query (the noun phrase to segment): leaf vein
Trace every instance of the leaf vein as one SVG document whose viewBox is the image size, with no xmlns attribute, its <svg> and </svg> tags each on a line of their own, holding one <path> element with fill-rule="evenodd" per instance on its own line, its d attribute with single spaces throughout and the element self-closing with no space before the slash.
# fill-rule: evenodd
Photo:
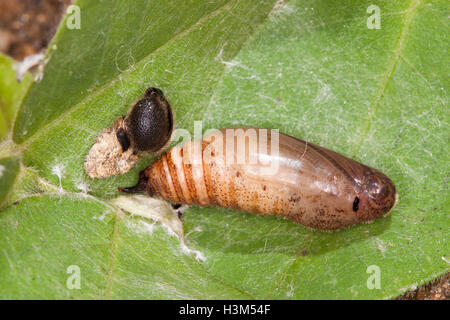
<svg viewBox="0 0 450 320">
<path fill-rule="evenodd" d="M 394 49 L 393 53 L 388 61 L 387 68 L 385 72 L 381 83 L 375 98 L 369 109 L 369 111 L 361 133 L 358 140 L 355 144 L 351 153 L 354 157 L 357 154 L 362 145 L 363 141 L 367 139 L 375 114 L 388 86 L 402 52 L 409 32 L 409 28 L 417 10 L 417 8 L 420 4 L 422 0 L 412 0 L 406 14 L 399 38 Z"/>
</svg>

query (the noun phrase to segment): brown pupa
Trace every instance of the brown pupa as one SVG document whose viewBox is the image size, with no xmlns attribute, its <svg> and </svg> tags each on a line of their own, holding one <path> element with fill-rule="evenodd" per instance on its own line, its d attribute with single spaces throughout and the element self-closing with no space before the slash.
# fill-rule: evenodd
<svg viewBox="0 0 450 320">
<path fill-rule="evenodd" d="M 321 147 L 273 130 L 253 128 L 235 128 L 218 130 L 205 136 L 200 140 L 173 147 L 140 173 L 138 185 L 130 188 L 119 188 L 119 191 L 132 193 L 145 192 L 150 196 L 162 198 L 176 204 L 194 204 L 202 206 L 219 206 L 261 214 L 270 214 L 279 215 L 314 229 L 330 230 L 339 229 L 357 223 L 367 223 L 389 213 L 396 201 L 396 190 L 392 181 L 381 172 L 330 150 Z"/>
</svg>

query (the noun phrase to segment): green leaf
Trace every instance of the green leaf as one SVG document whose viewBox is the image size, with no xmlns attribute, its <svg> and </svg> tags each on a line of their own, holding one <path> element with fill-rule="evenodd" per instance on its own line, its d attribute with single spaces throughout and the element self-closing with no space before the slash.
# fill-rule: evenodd
<svg viewBox="0 0 450 320">
<path fill-rule="evenodd" d="M 7 157 L 0 159 L 0 184 L 1 188 L 0 189 L 0 207 L 7 197 L 9 193 L 13 186 L 20 169 L 20 160 L 15 157 Z"/>
<path fill-rule="evenodd" d="M 169 235 L 160 227 L 156 227 L 152 234 L 145 231 L 146 225 L 125 217 L 106 203 L 88 197 L 76 195 L 58 197 L 42 195 L 28 198 L 2 213 L 0 227 L 0 247 L 4 249 L 0 263 L 1 299 L 32 299 L 38 297 L 42 299 L 66 299 L 70 298 L 83 299 L 117 298 L 156 299 L 205 299 L 213 295 L 218 298 L 249 298 L 238 290 L 228 286 L 212 276 L 193 258 L 183 255 L 177 239 Z M 76 279 L 79 275 L 79 287 Z"/>
<path fill-rule="evenodd" d="M 7 137 L 21 100 L 24 94 L 31 82 L 31 77 L 28 73 L 20 84 L 16 79 L 15 72 L 12 67 L 14 61 L 10 58 L 4 55 L 0 54 L 0 141 L 5 140 Z"/>
<path fill-rule="evenodd" d="M 449 13 L 447 1 L 377 1 L 381 15 L 381 29 L 369 29 L 367 25 L 369 1 L 217 1 L 213 2 L 195 1 L 116 1 L 102 2 L 78 1 L 81 11 L 81 29 L 68 29 L 64 20 L 51 45 L 42 81 L 32 85 L 20 109 L 7 153 L 21 160 L 20 178 L 14 179 L 8 202 L 19 199 L 20 203 L 0 213 L 0 298 L 252 298 L 299 299 L 336 298 L 391 298 L 449 271 L 448 211 L 449 67 L 446 63 Z M 158 227 L 152 232 L 149 220 L 126 215 L 109 200 L 117 195 L 117 187 L 135 184 L 137 173 L 152 160 L 146 157 L 126 175 L 104 179 L 89 179 L 84 171 L 83 162 L 99 131 L 111 125 L 150 86 L 161 88 L 174 108 L 177 127 L 193 131 L 194 120 L 203 120 L 203 129 L 245 125 L 273 128 L 337 151 L 383 171 L 395 181 L 400 201 L 390 215 L 369 225 L 360 225 L 332 233 L 313 231 L 283 219 L 214 208 L 190 208 L 183 217 L 185 239 L 188 246 L 203 253 L 207 261 L 199 262 L 191 255 L 181 253 L 179 240 Z M 67 268 L 72 265 L 80 266 L 82 288 L 69 290 Z M 378 267 L 381 275 L 381 289 L 370 289 L 370 266 Z"/>
</svg>

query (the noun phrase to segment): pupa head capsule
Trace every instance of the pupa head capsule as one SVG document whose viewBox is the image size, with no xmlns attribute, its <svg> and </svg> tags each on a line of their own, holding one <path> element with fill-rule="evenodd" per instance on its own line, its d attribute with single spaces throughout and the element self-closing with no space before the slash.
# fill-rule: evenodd
<svg viewBox="0 0 450 320">
<path fill-rule="evenodd" d="M 386 175 L 379 171 L 374 169 L 369 169 L 363 176 L 360 182 L 360 189 L 359 196 L 354 199 L 353 206 L 353 211 L 355 211 L 360 222 L 368 222 L 388 214 L 395 205 L 398 197 L 396 191 L 395 185 Z"/>
<path fill-rule="evenodd" d="M 141 153 L 156 153 L 161 150 L 169 143 L 174 126 L 173 115 L 171 107 L 160 89 L 154 88 L 147 89 L 144 97 L 133 104 L 131 110 L 127 116 L 117 119 L 112 127 L 102 131 L 87 156 L 85 162 L 85 169 L 88 175 L 93 178 L 100 178 L 125 173 L 130 170 L 139 159 L 137 154 Z"/>
</svg>

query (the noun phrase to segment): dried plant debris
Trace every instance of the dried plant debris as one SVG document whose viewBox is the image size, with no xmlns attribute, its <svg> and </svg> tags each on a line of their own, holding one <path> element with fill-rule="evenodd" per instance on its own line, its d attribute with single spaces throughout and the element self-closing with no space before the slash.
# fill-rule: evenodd
<svg viewBox="0 0 450 320">
<path fill-rule="evenodd" d="M 39 53 L 46 49 L 56 30 L 67 8 L 74 0 L 22 0 L 20 1 L 0 1 L 0 51 L 10 56 L 18 61 L 22 61 L 25 57 Z"/>
<path fill-rule="evenodd" d="M 450 273 L 447 273 L 442 276 L 413 290 L 409 291 L 395 299 L 399 300 L 450 300 Z"/>
</svg>

